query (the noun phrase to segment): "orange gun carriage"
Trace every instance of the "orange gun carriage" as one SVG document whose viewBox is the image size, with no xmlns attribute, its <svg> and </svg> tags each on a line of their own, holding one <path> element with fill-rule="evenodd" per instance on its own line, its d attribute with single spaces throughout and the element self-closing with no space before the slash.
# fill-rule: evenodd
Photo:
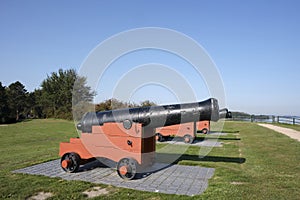
<svg viewBox="0 0 300 200">
<path fill-rule="evenodd" d="M 137 167 L 143 168 L 152 165 L 155 159 L 155 144 L 154 129 L 150 128 L 142 127 L 142 125 L 137 123 L 133 123 L 131 129 L 125 129 L 122 123 L 106 123 L 102 126 L 92 126 L 92 133 L 82 133 L 80 138 L 71 138 L 69 143 L 60 143 L 60 150 L 59 154 L 61 157 L 61 165 L 64 170 L 68 172 L 73 172 L 77 171 L 81 163 L 85 163 L 94 158 L 108 158 L 114 161 L 118 162 L 117 169 L 119 176 L 125 179 L 131 179 L 141 170 Z"/>
<path fill-rule="evenodd" d="M 210 121 L 206 120 L 205 121 L 193 122 L 186 123 L 168 126 L 162 127 L 156 129 L 156 140 L 162 142 L 167 137 L 174 135 L 177 137 L 181 137 L 183 138 L 185 143 L 193 143 L 194 140 L 196 136 L 198 129 L 199 131 L 200 129 L 203 134 L 207 134 L 210 129 Z"/>
</svg>

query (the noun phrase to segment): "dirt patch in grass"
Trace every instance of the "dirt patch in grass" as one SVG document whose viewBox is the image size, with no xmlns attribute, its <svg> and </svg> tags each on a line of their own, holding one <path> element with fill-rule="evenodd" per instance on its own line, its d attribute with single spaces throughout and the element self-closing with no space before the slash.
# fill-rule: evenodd
<svg viewBox="0 0 300 200">
<path fill-rule="evenodd" d="M 234 182 L 236 181 L 232 182 L 229 184 L 236 185 L 242 185 L 246 183 L 241 182 Z"/>
<path fill-rule="evenodd" d="M 53 194 L 49 192 L 40 192 L 36 195 L 32 196 L 28 198 L 25 199 L 28 200 L 47 200 L 45 199 L 49 198 L 53 196 Z"/>
<path fill-rule="evenodd" d="M 162 198 L 158 197 L 152 197 L 150 198 L 146 200 L 160 200 Z"/>
<path fill-rule="evenodd" d="M 83 192 L 83 194 L 84 194 L 88 197 L 86 198 L 91 198 L 96 197 L 101 195 L 105 195 L 109 193 L 109 191 L 105 188 L 97 187 L 93 187 L 93 188 Z"/>
</svg>

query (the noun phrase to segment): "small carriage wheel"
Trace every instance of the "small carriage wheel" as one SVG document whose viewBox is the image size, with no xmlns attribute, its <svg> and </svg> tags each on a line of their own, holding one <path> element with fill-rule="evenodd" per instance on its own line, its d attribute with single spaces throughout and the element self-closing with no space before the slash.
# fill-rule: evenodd
<svg viewBox="0 0 300 200">
<path fill-rule="evenodd" d="M 194 138 L 191 136 L 191 135 L 187 134 L 186 135 L 185 134 L 183 138 L 185 143 L 189 143 L 189 144 L 193 143 Z"/>
<path fill-rule="evenodd" d="M 164 141 L 163 135 L 159 133 L 157 133 L 156 136 L 157 141 L 161 142 Z"/>
<path fill-rule="evenodd" d="M 209 129 L 206 128 L 202 129 L 202 133 L 205 134 L 209 133 L 208 132 L 208 130 Z"/>
<path fill-rule="evenodd" d="M 61 159 L 61 166 L 64 171 L 71 173 L 76 172 L 79 168 L 81 159 L 80 158 L 78 154 L 74 153 L 67 153 L 63 155 Z"/>
<path fill-rule="evenodd" d="M 133 179 L 135 176 L 137 172 L 137 163 L 135 159 L 131 158 L 123 158 L 118 162 L 117 167 L 117 171 L 119 176 L 124 179 L 129 180 Z"/>
</svg>

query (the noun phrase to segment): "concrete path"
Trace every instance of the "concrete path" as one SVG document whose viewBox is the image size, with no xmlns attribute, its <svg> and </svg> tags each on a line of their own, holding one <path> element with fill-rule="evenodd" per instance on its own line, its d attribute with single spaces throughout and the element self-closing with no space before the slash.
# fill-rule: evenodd
<svg viewBox="0 0 300 200">
<path fill-rule="evenodd" d="M 144 174 L 140 176 L 136 179 L 127 181 L 120 178 L 117 174 L 116 170 L 111 168 L 105 167 L 97 160 L 80 167 L 79 172 L 75 173 L 67 173 L 62 170 L 60 166 L 60 160 L 55 160 L 48 162 L 13 171 L 16 173 L 22 173 L 52 177 L 59 177 L 66 180 L 78 180 L 96 183 L 99 183 L 137 190 L 170 194 L 186 195 L 191 196 L 198 195 L 204 192 L 208 186 L 208 181 L 213 175 L 215 169 L 196 166 L 170 165 L 166 166 L 162 169 L 162 166 L 158 163 L 152 166 L 153 170 L 157 169 L 161 169 L 161 170 L 150 173 Z"/>
<path fill-rule="evenodd" d="M 300 141 L 300 132 L 292 129 L 288 128 L 281 127 L 270 124 L 258 124 L 258 125 L 271 129 L 275 131 L 286 135 L 293 139 L 297 139 L 296 140 Z"/>
</svg>

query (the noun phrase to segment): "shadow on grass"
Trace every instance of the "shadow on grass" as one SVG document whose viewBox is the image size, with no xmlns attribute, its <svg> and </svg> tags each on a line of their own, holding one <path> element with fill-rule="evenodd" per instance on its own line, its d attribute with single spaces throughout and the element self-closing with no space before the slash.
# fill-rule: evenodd
<svg viewBox="0 0 300 200">
<path fill-rule="evenodd" d="M 204 141 L 206 138 L 206 140 L 210 139 L 223 140 L 233 140 L 237 141 L 242 139 L 238 138 L 229 138 L 215 137 L 207 137 L 197 136 L 196 139 L 200 141 Z"/>
<path fill-rule="evenodd" d="M 196 161 L 213 162 L 224 162 L 235 163 L 240 164 L 245 163 L 246 159 L 245 158 L 233 157 L 229 157 L 213 156 L 209 156 L 201 157 L 194 155 L 190 155 L 184 154 L 175 162 L 178 163 L 179 161 L 186 160 Z"/>
<path fill-rule="evenodd" d="M 214 162 L 221 162 L 234 163 L 241 164 L 246 162 L 246 159 L 244 158 L 236 157 L 232 157 L 214 156 L 210 156 L 200 157 L 197 155 L 181 154 L 183 155 L 174 154 L 160 153 L 155 154 L 157 155 L 156 158 L 158 162 L 172 162 L 173 164 L 177 164 L 179 162 L 184 160 L 187 161 L 191 161 Z"/>
<path fill-rule="evenodd" d="M 196 136 L 194 141 L 193 143 L 203 142 L 205 140 L 221 140 L 225 141 L 225 140 L 227 141 L 229 140 L 238 141 L 242 139 L 238 138 L 228 138 L 218 137 L 208 136 L 210 137 L 202 136 Z M 184 139 L 182 137 L 166 136 L 168 137 L 163 137 L 163 141 L 161 142 L 175 141 L 180 142 L 184 142 Z"/>
<path fill-rule="evenodd" d="M 219 132 L 224 133 L 237 133 L 241 132 L 236 130 L 234 131 L 228 131 L 224 130 L 222 131 L 209 131 L 209 133 L 221 133 Z"/>
</svg>

